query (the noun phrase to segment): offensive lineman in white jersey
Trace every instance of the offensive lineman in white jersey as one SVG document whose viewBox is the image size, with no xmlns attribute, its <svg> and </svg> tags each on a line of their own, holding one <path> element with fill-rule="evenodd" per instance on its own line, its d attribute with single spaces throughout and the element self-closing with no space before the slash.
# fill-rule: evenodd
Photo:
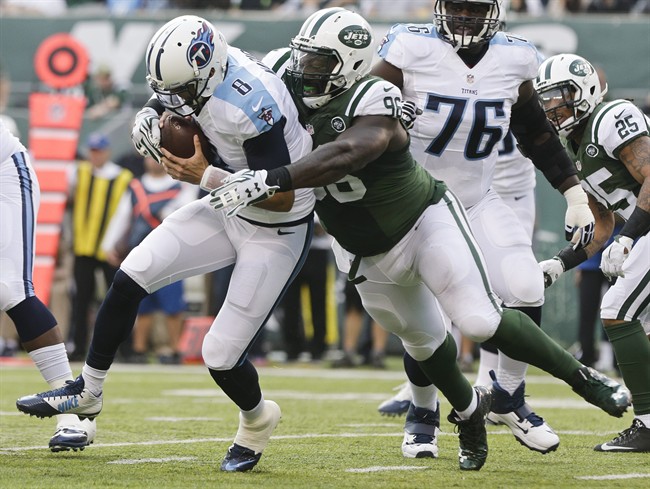
<svg viewBox="0 0 650 489">
<path fill-rule="evenodd" d="M 417 161 L 437 178 L 446 182 L 467 210 L 473 233 L 485 257 L 491 282 L 506 307 L 518 309 L 528 314 L 539 326 L 544 295 L 543 277 L 531 248 L 532 243 L 516 216 L 491 187 L 497 158 L 497 146 L 510 128 L 523 149 L 552 185 L 565 195 L 568 205 L 565 226 L 569 239 L 575 229 L 582 228 L 575 246 L 584 246 L 592 239 L 594 219 L 574 169 L 552 127 L 545 118 L 532 84 L 541 57 L 530 42 L 499 31 L 500 0 L 437 0 L 434 9 L 434 23 L 422 25 L 395 25 L 387 35 L 379 51 L 381 59 L 372 72 L 392 82 L 402 89 L 405 100 L 412 101 L 424 112 L 415 121 L 411 134 L 411 149 Z M 560 440 L 542 418 L 536 415 L 524 401 L 526 364 L 499 353 L 492 365 L 483 365 L 484 370 L 492 371 L 494 397 L 491 418 L 507 424 L 519 442 L 531 449 L 543 453 L 555 450 Z M 406 355 L 405 365 L 414 393 L 414 405 L 435 410 L 435 390 L 417 370 Z M 418 422 L 407 417 L 406 430 Z"/>
<path fill-rule="evenodd" d="M 61 389 L 20 399 L 17 404 L 22 411 L 41 416 L 51 416 L 62 399 L 78 406 L 67 411 L 95 417 L 102 409 L 102 386 L 119 345 L 132 329 L 139 303 L 145 296 L 174 281 L 235 265 L 225 302 L 203 341 L 202 355 L 211 377 L 240 409 L 240 424 L 233 444 L 221 464 L 221 470 L 230 472 L 251 470 L 257 463 L 281 415 L 279 406 L 273 401 L 264 400 L 255 367 L 247 358 L 247 353 L 291 280 L 301 267 L 308 252 L 313 224 L 314 191 L 306 189 L 279 193 L 276 198 L 242 210 L 237 219 L 226 219 L 225 212 L 214 210 L 209 203 L 209 196 L 186 205 L 169 216 L 136 247 L 123 262 L 99 311 L 86 364 L 76 381 Z M 154 35 L 146 53 L 147 80 L 156 94 L 137 115 L 132 135 L 136 148 L 159 159 L 173 177 L 192 179 L 183 173 L 183 160 L 160 148 L 159 119 L 165 109 L 186 115 L 194 114 L 224 163 L 233 169 L 263 170 L 289 164 L 312 150 L 311 138 L 299 123 L 296 109 L 282 81 L 248 54 L 227 44 L 220 32 L 204 19 L 194 16 L 181 16 L 167 23 Z M 203 175 L 202 187 L 207 188 L 225 175 L 211 166 Z M 204 160 L 199 141 L 195 136 L 196 153 Z M 202 175 L 195 175 L 194 184 Z"/>
<path fill-rule="evenodd" d="M 0 120 L 0 220 L 2 224 L 0 231 L 0 309 L 8 315 L 15 325 L 20 341 L 51 388 L 58 388 L 73 379 L 61 331 L 54 316 L 36 295 L 32 281 L 35 247 L 35 229 L 40 200 L 40 187 L 26 148 Z M 58 414 L 57 419 L 57 428 L 49 443 L 51 451 L 82 450 L 94 440 L 96 429 L 94 421 L 80 420 L 75 414 Z"/>
</svg>

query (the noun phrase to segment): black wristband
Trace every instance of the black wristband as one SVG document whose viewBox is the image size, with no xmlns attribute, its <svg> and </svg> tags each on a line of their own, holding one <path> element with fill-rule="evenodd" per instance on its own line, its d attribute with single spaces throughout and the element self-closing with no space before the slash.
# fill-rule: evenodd
<svg viewBox="0 0 650 489">
<path fill-rule="evenodd" d="M 165 108 L 160 101 L 156 98 L 152 98 L 147 101 L 147 102 L 144 107 L 148 107 L 153 109 L 157 112 L 159 116 L 163 114 L 165 110 Z"/>
<path fill-rule="evenodd" d="M 565 271 L 569 270 L 575 267 L 588 259 L 587 253 L 584 248 L 579 248 L 578 250 L 574 250 L 572 246 L 568 246 L 560 251 L 556 256 L 559 258 L 563 265 Z"/>
<path fill-rule="evenodd" d="M 620 231 L 619 235 L 628 237 L 634 240 L 646 234 L 650 231 L 650 213 L 649 213 L 637 206 L 632 213 L 629 218 Z"/>
<path fill-rule="evenodd" d="M 292 181 L 291 176 L 286 166 L 282 166 L 267 171 L 266 184 L 270 186 L 275 186 L 279 187 L 278 191 L 287 191 L 292 189 Z"/>
</svg>

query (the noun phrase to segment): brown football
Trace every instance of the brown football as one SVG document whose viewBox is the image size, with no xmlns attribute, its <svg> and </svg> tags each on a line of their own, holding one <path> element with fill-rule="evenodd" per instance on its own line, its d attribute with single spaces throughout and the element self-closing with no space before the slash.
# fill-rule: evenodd
<svg viewBox="0 0 650 489">
<path fill-rule="evenodd" d="M 203 153 L 208 161 L 210 161 L 212 151 L 211 146 L 198 123 L 192 118 L 186 118 L 176 115 L 171 115 L 164 120 L 161 130 L 161 146 L 176 156 L 182 158 L 189 158 L 194 155 L 193 135 L 198 134 L 200 141 Z"/>
</svg>

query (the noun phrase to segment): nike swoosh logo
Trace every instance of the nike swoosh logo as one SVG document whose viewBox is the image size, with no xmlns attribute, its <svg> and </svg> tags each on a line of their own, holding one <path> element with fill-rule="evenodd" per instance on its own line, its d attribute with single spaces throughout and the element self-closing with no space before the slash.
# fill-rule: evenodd
<svg viewBox="0 0 650 489">
<path fill-rule="evenodd" d="M 616 118 L 614 119 L 619 119 L 624 112 L 625 111 L 621 111 L 619 114 L 614 116 Z"/>
<path fill-rule="evenodd" d="M 384 92 L 388 92 L 388 91 L 392 90 L 393 87 L 392 86 L 390 87 L 383 87 Z"/>
<path fill-rule="evenodd" d="M 277 234 L 281 236 L 284 235 L 296 234 L 294 233 L 296 232 L 284 231 L 280 230 L 282 229 L 278 229 Z"/>
<path fill-rule="evenodd" d="M 520 200 L 526 196 L 524 195 L 520 195 L 522 196 L 515 196 L 514 199 L 516 201 Z"/>
<path fill-rule="evenodd" d="M 262 104 L 263 98 L 264 97 L 261 97 L 257 104 L 252 106 L 252 110 L 255 112 L 257 112 L 260 108 Z"/>
<path fill-rule="evenodd" d="M 606 451 L 613 451 L 617 450 L 618 451 L 633 450 L 633 447 L 617 446 L 610 446 L 606 444 L 602 444 L 600 447 L 601 450 Z"/>
</svg>

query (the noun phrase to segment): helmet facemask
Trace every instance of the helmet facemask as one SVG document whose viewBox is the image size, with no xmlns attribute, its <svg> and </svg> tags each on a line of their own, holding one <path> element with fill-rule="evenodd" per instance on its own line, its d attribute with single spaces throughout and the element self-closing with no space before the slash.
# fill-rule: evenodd
<svg viewBox="0 0 650 489">
<path fill-rule="evenodd" d="M 568 137 L 571 133 L 581 122 L 587 118 L 591 112 L 590 107 L 588 102 L 582 98 L 582 89 L 571 80 L 569 80 L 544 88 L 539 94 L 547 117 L 555 127 L 561 137 Z M 571 115 L 565 118 L 567 111 L 562 109 L 568 109 Z"/>
<path fill-rule="evenodd" d="M 314 109 L 324 106 L 333 98 L 341 94 L 370 72 L 374 53 L 372 29 L 365 19 L 358 14 L 342 8 L 332 8 L 321 10 L 313 14 L 306 20 L 297 36 L 293 38 L 290 45 L 292 50 L 290 65 L 286 72 L 291 92 L 302 99 L 307 107 Z"/>
<path fill-rule="evenodd" d="M 164 84 L 149 75 L 147 77 L 147 81 L 152 89 L 156 94 L 158 99 L 163 105 L 167 109 L 179 115 L 184 116 L 198 113 L 211 94 L 207 94 L 209 83 L 209 79 L 200 78 L 198 70 L 195 70 L 196 78 L 172 88 L 165 89 Z"/>
<path fill-rule="evenodd" d="M 483 44 L 489 41 L 500 28 L 500 15 L 501 9 L 498 0 L 437 0 L 434 7 L 434 23 L 444 39 L 457 49 L 465 49 Z"/>
<path fill-rule="evenodd" d="M 345 76 L 340 73 L 343 62 L 336 50 L 325 48 L 316 48 L 302 45 L 292 41 L 291 48 L 292 48 L 290 66 L 286 71 L 288 77 L 290 81 L 292 91 L 296 96 L 301 97 L 306 105 L 311 108 L 316 108 L 320 107 L 345 90 L 346 84 Z"/>
</svg>

